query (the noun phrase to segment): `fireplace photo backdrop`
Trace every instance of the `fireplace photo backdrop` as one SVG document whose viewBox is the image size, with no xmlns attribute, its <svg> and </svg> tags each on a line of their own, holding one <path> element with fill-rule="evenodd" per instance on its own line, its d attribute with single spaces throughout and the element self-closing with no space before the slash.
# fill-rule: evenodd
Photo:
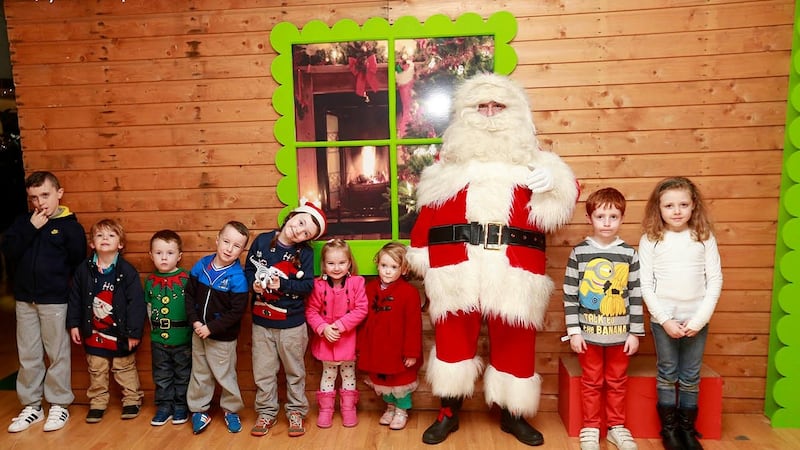
<svg viewBox="0 0 800 450">
<path fill-rule="evenodd" d="M 272 74 L 278 85 L 271 101 L 279 117 L 274 128 L 276 139 L 283 146 L 276 155 L 276 166 L 285 176 L 277 185 L 278 198 L 287 205 L 279 216 L 279 221 L 300 202 L 311 201 L 325 211 L 329 220 L 327 234 L 323 239 L 338 237 L 349 241 L 361 274 L 375 274 L 373 255 L 386 241 L 407 239 L 416 217 L 416 184 L 423 169 L 434 162 L 441 142 L 441 136 L 449 121 L 451 92 L 463 80 L 479 72 L 511 73 L 516 65 L 516 55 L 509 43 L 516 33 L 516 20 L 509 12 L 497 12 L 485 20 L 476 14 L 468 13 L 454 21 L 443 15 L 432 16 L 423 24 L 413 17 L 401 17 L 391 25 L 384 18 L 372 18 L 362 25 L 344 19 L 330 27 L 320 21 L 312 21 L 299 28 L 285 21 L 275 25 L 269 39 L 278 56 L 272 62 Z"/>
</svg>

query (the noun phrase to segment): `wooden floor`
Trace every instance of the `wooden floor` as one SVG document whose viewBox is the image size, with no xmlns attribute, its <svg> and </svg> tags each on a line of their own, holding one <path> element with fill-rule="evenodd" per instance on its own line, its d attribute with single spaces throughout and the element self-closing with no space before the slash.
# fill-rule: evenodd
<svg viewBox="0 0 800 450">
<path fill-rule="evenodd" d="M 401 431 L 393 431 L 377 424 L 380 411 L 359 411 L 360 424 L 353 428 L 344 428 L 337 413 L 332 429 L 320 430 L 314 424 L 316 410 L 313 408 L 305 437 L 288 438 L 286 421 L 283 417 L 269 435 L 259 438 L 249 436 L 249 430 L 255 420 L 255 414 L 250 404 L 241 413 L 244 430 L 238 434 L 228 434 L 220 410 L 213 411 L 213 421 L 205 432 L 196 436 L 192 434 L 191 425 L 153 427 L 148 423 L 154 414 L 153 399 L 146 397 L 142 413 L 137 419 L 122 421 L 119 399 L 113 399 L 105 418 L 99 424 L 86 424 L 84 419 L 89 407 L 84 404 L 73 404 L 70 409 L 72 416 L 65 429 L 46 433 L 42 431 L 43 421 L 20 433 L 7 433 L 4 429 L 19 412 L 21 407 L 14 391 L 0 391 L 0 449 L 23 449 L 46 448 L 91 450 L 114 449 L 146 450 L 161 449 L 208 449 L 239 448 L 281 450 L 286 449 L 455 449 L 508 450 L 529 448 L 500 430 L 498 413 L 494 412 L 462 412 L 460 429 L 439 446 L 429 446 L 421 443 L 421 434 L 435 419 L 436 411 L 412 411 L 407 428 Z M 723 417 L 722 440 L 704 441 L 705 450 L 779 450 L 800 449 L 800 430 L 772 429 L 767 419 L 761 415 L 728 414 Z M 13 299 L 0 291 L 0 379 L 12 374 L 18 369 L 14 331 Z M 542 449 L 579 449 L 578 439 L 567 437 L 566 430 L 557 413 L 539 413 L 532 422 L 545 435 L 545 444 Z M 660 441 L 656 439 L 637 439 L 640 450 L 661 449 Z M 616 449 L 612 445 L 602 441 L 600 449 Z"/>
<path fill-rule="evenodd" d="M 0 448 L 9 449 L 57 448 L 61 450 L 72 449 L 126 449 L 137 450 L 170 449 L 206 449 L 239 448 L 281 450 L 298 449 L 454 449 L 509 450 L 530 448 L 499 430 L 497 414 L 475 412 L 461 413 L 461 428 L 439 446 L 428 446 L 421 442 L 421 433 L 436 417 L 433 411 L 412 412 L 407 429 L 394 432 L 377 424 L 379 411 L 359 412 L 360 425 L 353 428 L 343 428 L 337 413 L 332 428 L 323 430 L 309 423 L 306 436 L 295 438 L 287 437 L 287 423 L 283 417 L 269 435 L 259 438 L 250 436 L 248 432 L 256 417 L 251 408 L 241 412 L 244 430 L 236 435 L 228 433 L 219 411 L 214 412 L 212 422 L 204 433 L 194 436 L 189 423 L 178 426 L 169 424 L 159 427 L 148 425 L 155 409 L 150 405 L 144 406 L 142 415 L 133 420 L 120 420 L 120 408 L 112 403 L 103 421 L 97 424 L 88 424 L 83 421 L 88 408 L 84 405 L 73 405 L 70 409 L 72 416 L 65 429 L 44 433 L 41 421 L 22 433 L 0 433 Z M 759 415 L 725 415 L 723 422 L 723 435 L 721 440 L 703 440 L 705 450 L 777 450 L 800 449 L 800 430 L 772 430 L 767 419 Z M 557 413 L 541 413 L 532 422 L 545 435 L 544 449 L 579 449 L 578 438 L 569 438 Z M 1 391 L 0 396 L 0 423 L 7 425 L 20 409 L 13 391 Z M 640 450 L 661 449 L 660 441 L 655 439 L 638 439 Z M 600 449 L 616 449 L 613 445 L 603 442 Z"/>
</svg>

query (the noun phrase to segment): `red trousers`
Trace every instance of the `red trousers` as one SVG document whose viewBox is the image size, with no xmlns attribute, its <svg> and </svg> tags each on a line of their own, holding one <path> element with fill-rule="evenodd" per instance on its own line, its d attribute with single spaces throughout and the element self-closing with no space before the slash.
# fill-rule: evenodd
<svg viewBox="0 0 800 450">
<path fill-rule="evenodd" d="M 489 364 L 499 371 L 511 375 L 516 378 L 526 379 L 534 376 L 535 370 L 535 349 L 536 329 L 532 327 L 512 326 L 499 317 L 491 317 L 486 320 L 489 338 Z M 450 364 L 472 359 L 477 353 L 478 339 L 483 318 L 480 310 L 467 313 L 459 311 L 458 313 L 448 313 L 445 319 L 436 323 L 435 328 L 436 358 Z"/>
<path fill-rule="evenodd" d="M 625 399 L 629 358 L 623 351 L 624 345 L 604 346 L 587 344 L 587 350 L 583 353 L 578 355 L 582 371 L 581 383 L 582 387 L 583 419 L 583 427 L 600 428 L 602 421 L 603 392 L 605 387 L 605 401 L 606 427 L 625 424 Z"/>
</svg>

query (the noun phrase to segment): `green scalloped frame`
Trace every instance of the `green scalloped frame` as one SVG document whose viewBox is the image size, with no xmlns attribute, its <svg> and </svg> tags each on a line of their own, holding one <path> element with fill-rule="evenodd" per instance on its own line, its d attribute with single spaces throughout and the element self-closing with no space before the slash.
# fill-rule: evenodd
<svg viewBox="0 0 800 450">
<path fill-rule="evenodd" d="M 779 213 L 778 220 L 769 348 L 765 405 L 765 414 L 770 417 L 773 428 L 800 428 L 800 9 L 796 8 L 794 23 L 785 137 Z"/>
<path fill-rule="evenodd" d="M 495 48 L 494 59 L 494 73 L 509 75 L 517 66 L 517 54 L 510 44 L 517 32 L 517 20 L 510 12 L 502 11 L 493 14 L 485 20 L 477 13 L 466 13 L 453 20 L 444 15 L 433 15 L 422 24 L 416 17 L 406 16 L 399 18 L 392 24 L 380 17 L 369 18 L 361 27 L 354 20 L 346 19 L 337 22 L 331 27 L 319 20 L 310 21 L 300 29 L 290 22 L 282 22 L 275 25 L 270 34 L 270 43 L 277 54 L 271 65 L 271 75 L 278 85 L 273 94 L 272 104 L 279 116 L 274 126 L 274 134 L 281 147 L 276 155 L 275 162 L 277 168 L 284 176 L 277 184 L 277 196 L 285 206 L 279 214 L 279 223 L 298 204 L 299 198 L 297 174 L 297 145 L 295 129 L 294 96 L 292 65 L 292 45 L 303 44 L 371 40 L 388 40 L 389 48 L 393 48 L 394 40 L 398 39 L 493 35 Z M 375 254 L 388 240 L 359 240 L 349 242 L 361 275 L 372 275 L 376 273 L 372 260 Z M 393 114 L 389 114 L 391 136 L 388 141 L 392 160 L 396 162 L 396 150 L 399 141 L 396 137 L 396 120 Z M 392 216 L 397 217 L 397 188 L 392 186 Z M 412 140 L 403 140 L 403 144 L 418 143 L 439 143 L 442 139 Z M 389 51 L 389 67 L 394 65 L 394 53 Z M 390 106 L 395 104 L 394 92 L 389 90 Z M 389 70 L 389 84 L 394 85 L 394 72 Z M 396 220 L 391 233 L 395 239 L 398 235 Z M 317 259 L 321 243 L 313 243 Z M 396 179 L 396 164 L 393 164 L 391 178 Z"/>
</svg>

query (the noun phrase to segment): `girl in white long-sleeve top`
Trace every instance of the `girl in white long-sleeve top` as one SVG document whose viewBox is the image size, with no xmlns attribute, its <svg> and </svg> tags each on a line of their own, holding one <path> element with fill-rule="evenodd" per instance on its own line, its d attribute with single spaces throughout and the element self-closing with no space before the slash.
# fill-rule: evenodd
<svg viewBox="0 0 800 450">
<path fill-rule="evenodd" d="M 708 323 L 713 313 L 722 288 L 722 273 L 719 253 L 710 220 L 700 192 L 692 181 L 684 177 L 666 178 L 657 184 L 647 203 L 643 223 L 644 234 L 639 243 L 639 254 L 642 295 L 649 311 L 657 356 L 657 406 L 662 425 L 661 436 L 665 449 L 702 449 L 694 425 L 696 418 L 702 361 L 708 330 Z"/>
</svg>

